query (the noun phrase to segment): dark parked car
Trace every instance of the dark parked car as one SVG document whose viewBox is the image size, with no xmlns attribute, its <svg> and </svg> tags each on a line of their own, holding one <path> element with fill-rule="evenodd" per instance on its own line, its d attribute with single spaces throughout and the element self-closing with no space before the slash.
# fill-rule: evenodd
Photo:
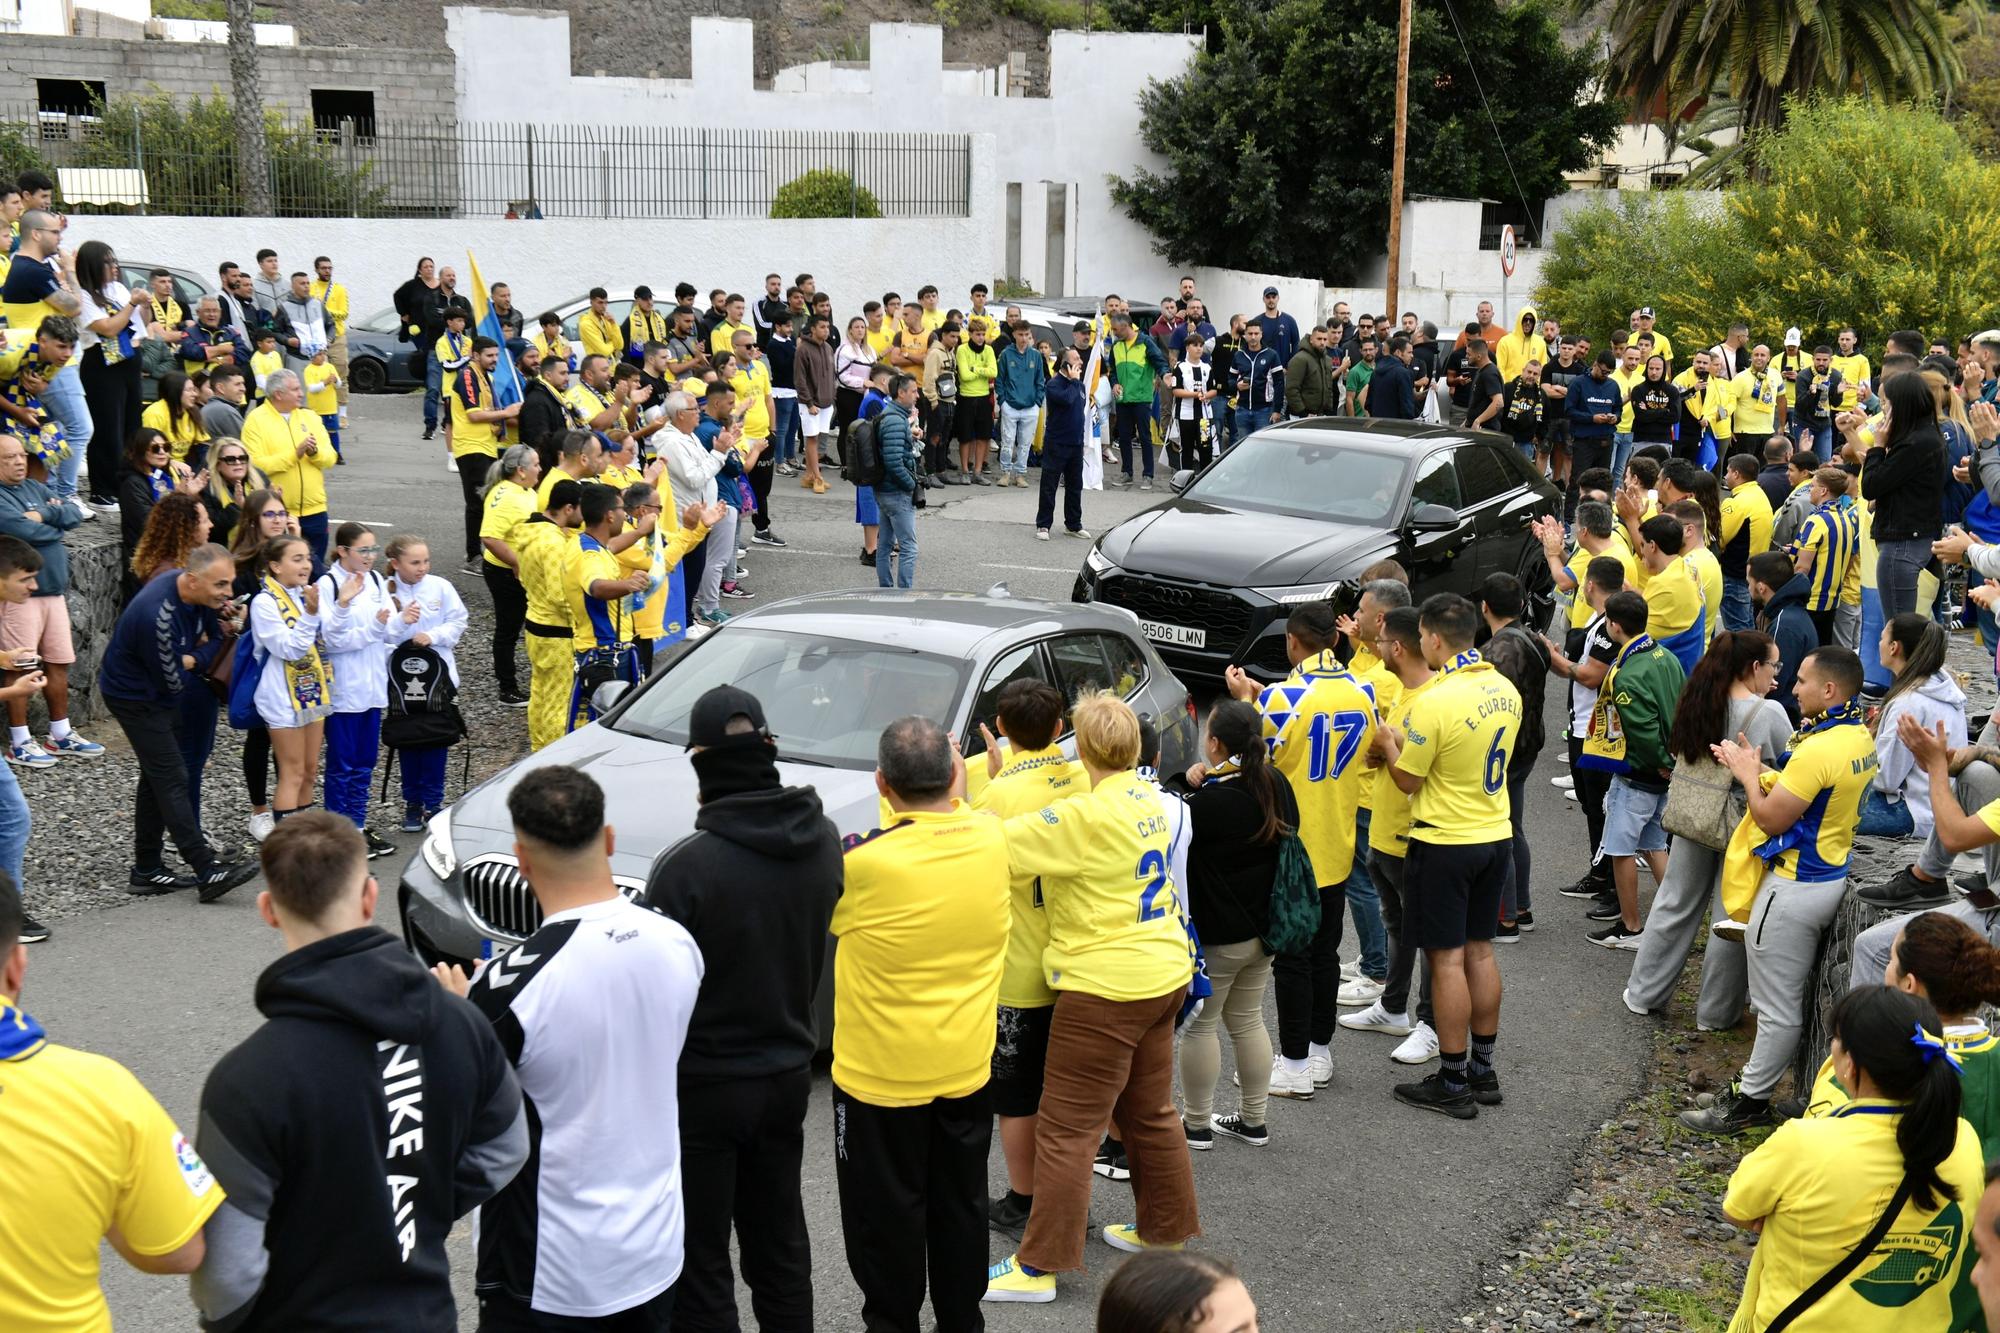
<svg viewBox="0 0 2000 1333">
<path fill-rule="evenodd" d="M 352 392 L 369 393 L 423 388 L 423 377 L 412 372 L 409 359 L 414 346 L 399 339 L 399 322 L 395 309 L 389 308 L 363 319 L 350 319 L 348 327 L 349 385 Z"/>
<path fill-rule="evenodd" d="M 1351 608 L 1360 572 L 1381 559 L 1396 558 L 1409 572 L 1417 600 L 1442 590 L 1469 594 L 1488 573 L 1520 575 L 1534 600 L 1531 620 L 1546 625 L 1555 591 L 1530 523 L 1537 517 L 1560 512 L 1560 491 L 1529 468 L 1511 442 L 1500 435 L 1427 423 L 1318 417 L 1265 429 L 1239 444 L 1198 474 L 1175 474 L 1176 496 L 1111 528 L 1090 549 L 1072 592 L 1075 601 L 1105 603 L 1131 610 L 1168 663 L 1184 678 L 1218 679 L 1228 665 L 1240 665 L 1259 680 L 1277 680 L 1289 671 L 1283 624 L 1293 605 L 1325 598 Z"/>
</svg>

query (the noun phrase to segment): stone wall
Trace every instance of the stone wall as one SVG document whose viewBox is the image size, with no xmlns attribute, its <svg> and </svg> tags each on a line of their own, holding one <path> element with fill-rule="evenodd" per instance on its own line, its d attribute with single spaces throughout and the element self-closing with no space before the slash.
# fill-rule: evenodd
<svg viewBox="0 0 2000 1333">
<path fill-rule="evenodd" d="M 96 718 L 100 711 L 96 694 L 96 678 L 99 661 L 120 609 L 122 562 L 120 527 L 115 514 L 79 526 L 66 534 L 71 576 L 68 604 L 77 659 L 70 669 L 70 711 L 72 720 L 80 725 Z M 40 699 L 33 704 L 33 726 L 40 731 L 44 711 Z"/>
</svg>

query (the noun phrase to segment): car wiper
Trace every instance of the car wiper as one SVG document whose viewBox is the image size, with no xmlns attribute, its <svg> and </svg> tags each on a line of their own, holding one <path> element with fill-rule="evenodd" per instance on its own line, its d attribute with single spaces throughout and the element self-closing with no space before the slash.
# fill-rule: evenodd
<svg viewBox="0 0 2000 1333">
<path fill-rule="evenodd" d="M 825 768 L 833 768 L 837 766 L 830 761 L 816 758 L 780 752 L 776 758 L 781 762 L 785 762 Z"/>
</svg>

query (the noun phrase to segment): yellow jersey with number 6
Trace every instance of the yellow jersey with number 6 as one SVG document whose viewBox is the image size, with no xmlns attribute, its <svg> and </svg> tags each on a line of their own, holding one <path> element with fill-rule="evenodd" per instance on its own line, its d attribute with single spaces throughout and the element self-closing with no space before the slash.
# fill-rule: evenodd
<svg viewBox="0 0 2000 1333">
<path fill-rule="evenodd" d="M 1412 796 L 1410 839 L 1440 845 L 1482 844 L 1511 837 L 1510 806 L 1506 786 L 1507 767 L 1522 719 L 1522 702 L 1512 684 L 1474 650 L 1461 653 L 1412 700 L 1405 739 L 1396 767 L 1425 781 Z"/>
</svg>

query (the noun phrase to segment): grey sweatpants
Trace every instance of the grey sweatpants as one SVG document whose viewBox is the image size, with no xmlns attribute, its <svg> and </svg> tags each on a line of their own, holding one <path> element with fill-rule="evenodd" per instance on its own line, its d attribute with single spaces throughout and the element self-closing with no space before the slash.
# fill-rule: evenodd
<svg viewBox="0 0 2000 1333">
<path fill-rule="evenodd" d="M 1685 965 L 1702 920 L 1720 909 L 1710 907 L 1719 888 L 1722 854 L 1684 837 L 1673 839 L 1666 875 L 1655 895 L 1626 987 L 1630 1000 L 1644 1009 L 1664 1010 Z M 1744 945 L 1711 935 L 1706 948 L 1695 1018 L 1700 1028 L 1717 1030 L 1735 1027 L 1743 1015 L 1748 988 Z"/>
<path fill-rule="evenodd" d="M 1883 921 L 1862 931 L 1853 942 L 1849 988 L 1882 984 L 1896 934 L 1909 913 Z M 1963 809 L 1973 811 L 2000 797 L 2000 770 L 1980 760 L 1966 766 L 1953 783 L 1953 790 Z M 1917 867 L 1932 878 L 1947 879 L 1955 857 L 1944 849 L 1935 828 L 1924 844 L 1917 861 Z M 1938 909 L 1967 921 L 2000 946 L 2000 913 L 1987 913 L 1955 899 L 1950 906 Z M 1984 868 L 1989 885 L 2000 885 L 2000 841 L 1983 848 Z M 1980 738 L 1980 744 L 1994 744 L 1995 726 L 1990 722 Z"/>
<path fill-rule="evenodd" d="M 725 503 L 723 519 L 712 527 L 708 535 L 705 567 L 701 572 L 695 599 L 698 611 L 712 613 L 719 608 L 721 585 L 727 573 L 736 567 L 738 511 Z"/>
<path fill-rule="evenodd" d="M 1767 1099 L 1795 1057 L 1807 1005 L 1811 1002 L 1809 987 L 1822 936 L 1837 914 L 1847 888 L 1847 878 L 1819 883 L 1795 882 L 1767 870 L 1759 887 L 1746 930 L 1748 994 L 1759 1015 L 1752 1052 L 1739 1078 L 1745 1095 Z"/>
</svg>

